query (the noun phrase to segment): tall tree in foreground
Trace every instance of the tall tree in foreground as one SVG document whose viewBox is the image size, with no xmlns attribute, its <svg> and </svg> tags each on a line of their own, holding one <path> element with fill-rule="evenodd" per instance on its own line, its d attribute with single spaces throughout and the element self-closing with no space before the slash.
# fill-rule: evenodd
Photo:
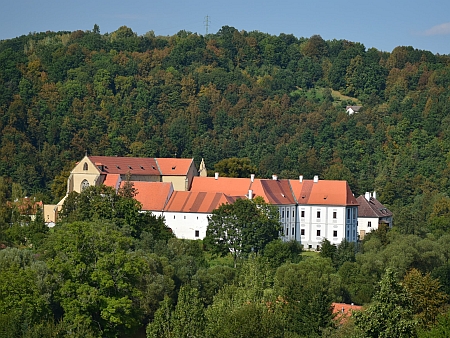
<svg viewBox="0 0 450 338">
<path fill-rule="evenodd" d="M 410 296 L 406 289 L 397 281 L 395 272 L 391 269 L 387 269 L 385 274 L 379 284 L 380 289 L 373 298 L 374 302 L 363 311 L 354 313 L 355 321 L 356 326 L 363 332 L 365 337 L 376 338 L 389 338 L 393 337 L 404 338 L 416 337 L 416 322 L 413 317 L 413 313 L 412 308 L 413 304 Z"/>
<path fill-rule="evenodd" d="M 245 199 L 238 199 L 232 204 L 224 204 L 214 211 L 208 220 L 208 227 L 204 241 L 207 246 L 214 254 L 221 255 L 225 255 L 229 253 L 233 255 L 235 266 L 239 256 L 255 252 L 262 252 L 267 244 L 278 238 L 281 230 L 277 210 L 268 204 L 264 202 L 262 198 L 257 198 L 253 200 Z"/>
<path fill-rule="evenodd" d="M 429 327 L 435 323 L 439 314 L 443 312 L 448 296 L 440 290 L 440 284 L 438 280 L 431 277 L 430 273 L 423 275 L 418 269 L 411 269 L 404 278 L 403 284 L 410 295 L 413 302 L 413 306 L 416 317 L 420 325 L 424 327 Z"/>
</svg>

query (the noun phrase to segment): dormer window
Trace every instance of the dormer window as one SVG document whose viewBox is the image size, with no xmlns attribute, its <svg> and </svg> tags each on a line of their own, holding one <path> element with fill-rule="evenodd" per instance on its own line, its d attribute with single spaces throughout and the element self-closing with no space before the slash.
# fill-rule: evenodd
<svg viewBox="0 0 450 338">
<path fill-rule="evenodd" d="M 86 171 L 88 170 L 88 164 L 86 161 L 83 165 L 83 170 Z"/>
</svg>

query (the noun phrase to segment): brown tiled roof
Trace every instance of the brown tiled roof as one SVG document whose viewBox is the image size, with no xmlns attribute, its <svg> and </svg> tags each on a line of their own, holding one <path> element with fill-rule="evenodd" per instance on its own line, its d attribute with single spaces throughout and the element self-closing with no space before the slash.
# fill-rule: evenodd
<svg viewBox="0 0 450 338">
<path fill-rule="evenodd" d="M 291 180 L 290 183 L 295 196 L 299 204 L 318 205 L 342 205 L 346 206 L 353 205 L 359 205 L 351 190 L 347 182 L 348 181 L 330 180 L 319 180 L 315 182 L 311 180 L 304 180 L 301 182 L 297 180 Z"/>
<path fill-rule="evenodd" d="M 206 192 L 179 191 L 175 191 L 170 199 L 168 204 L 164 209 L 164 211 L 171 212 L 182 212 L 205 213 L 210 213 L 221 205 L 225 203 L 233 204 L 238 197 L 234 197 L 228 196 L 222 193 Z"/>
<path fill-rule="evenodd" d="M 393 215 L 391 211 L 381 204 L 376 198 L 370 197 L 369 201 L 362 195 L 357 198 L 357 200 L 359 205 L 358 210 L 358 217 L 377 217 L 375 218 L 389 217 Z"/>
<path fill-rule="evenodd" d="M 147 211 L 162 211 L 170 198 L 173 191 L 172 183 L 165 182 L 154 182 L 136 181 L 132 181 L 133 185 L 137 192 L 135 199 L 139 201 L 142 205 L 142 210 Z M 123 187 L 126 181 L 121 181 L 121 187 Z"/>
<path fill-rule="evenodd" d="M 281 180 L 259 179 L 255 179 L 250 188 L 253 192 L 253 198 L 259 196 L 263 197 L 266 203 L 277 205 L 291 204 L 295 204 L 296 202 L 294 197 L 288 180 Z"/>
<path fill-rule="evenodd" d="M 350 108 L 354 111 L 357 112 L 363 107 L 361 106 L 346 106 L 346 110 L 349 110 Z"/>
<path fill-rule="evenodd" d="M 175 158 L 156 158 L 156 161 L 159 167 L 161 174 L 165 176 L 175 175 L 179 176 L 183 175 L 187 175 L 191 166 L 193 162 L 193 159 Z"/>
<path fill-rule="evenodd" d="M 102 174 L 120 174 L 124 175 L 128 173 L 135 175 L 147 175 L 160 176 L 161 174 L 156 161 L 154 158 L 121 157 L 99 156 L 89 156 L 89 159 L 95 164 Z"/>
<path fill-rule="evenodd" d="M 243 196 L 247 195 L 251 185 L 251 181 L 250 178 L 238 178 L 220 177 L 216 180 L 215 177 L 203 177 L 197 176 L 193 178 L 192 185 L 190 191 L 195 192 L 218 192 L 223 193 L 230 196 Z"/>
</svg>

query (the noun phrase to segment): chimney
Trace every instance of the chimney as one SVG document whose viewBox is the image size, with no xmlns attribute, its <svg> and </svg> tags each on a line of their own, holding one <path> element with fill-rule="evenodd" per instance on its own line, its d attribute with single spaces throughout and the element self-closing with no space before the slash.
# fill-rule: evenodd
<svg viewBox="0 0 450 338">
<path fill-rule="evenodd" d="M 366 192 L 365 194 L 365 198 L 368 202 L 369 201 L 371 196 L 369 195 L 371 195 L 370 192 Z"/>
<path fill-rule="evenodd" d="M 376 199 L 376 191 L 374 191 L 372 195 L 373 198 Z"/>
<path fill-rule="evenodd" d="M 219 176 L 219 173 L 217 172 L 215 172 L 215 180 L 218 180 Z"/>
<path fill-rule="evenodd" d="M 278 179 L 277 176 L 278 175 L 272 175 L 272 179 L 276 181 Z"/>
<path fill-rule="evenodd" d="M 248 199 L 252 200 L 253 196 L 253 192 L 250 188 L 248 191 Z"/>
<path fill-rule="evenodd" d="M 255 176 L 255 174 L 251 174 L 251 178 L 250 176 L 251 180 L 251 182 L 254 182 Z"/>
<path fill-rule="evenodd" d="M 318 175 L 315 175 L 313 181 L 315 183 L 316 183 L 320 180 L 319 179 Z"/>
<path fill-rule="evenodd" d="M 303 179 L 303 175 L 300 175 L 299 178 L 300 183 L 302 183 Z"/>
</svg>

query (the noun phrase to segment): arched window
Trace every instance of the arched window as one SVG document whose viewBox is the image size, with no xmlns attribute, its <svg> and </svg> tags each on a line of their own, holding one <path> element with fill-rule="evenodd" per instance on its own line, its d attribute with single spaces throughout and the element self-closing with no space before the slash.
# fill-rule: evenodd
<svg viewBox="0 0 450 338">
<path fill-rule="evenodd" d="M 85 162 L 83 166 L 83 170 L 86 171 L 88 170 L 88 163 Z"/>
<path fill-rule="evenodd" d="M 82 181 L 81 186 L 81 191 L 83 191 L 87 188 L 89 187 L 89 183 L 86 179 Z"/>
</svg>

